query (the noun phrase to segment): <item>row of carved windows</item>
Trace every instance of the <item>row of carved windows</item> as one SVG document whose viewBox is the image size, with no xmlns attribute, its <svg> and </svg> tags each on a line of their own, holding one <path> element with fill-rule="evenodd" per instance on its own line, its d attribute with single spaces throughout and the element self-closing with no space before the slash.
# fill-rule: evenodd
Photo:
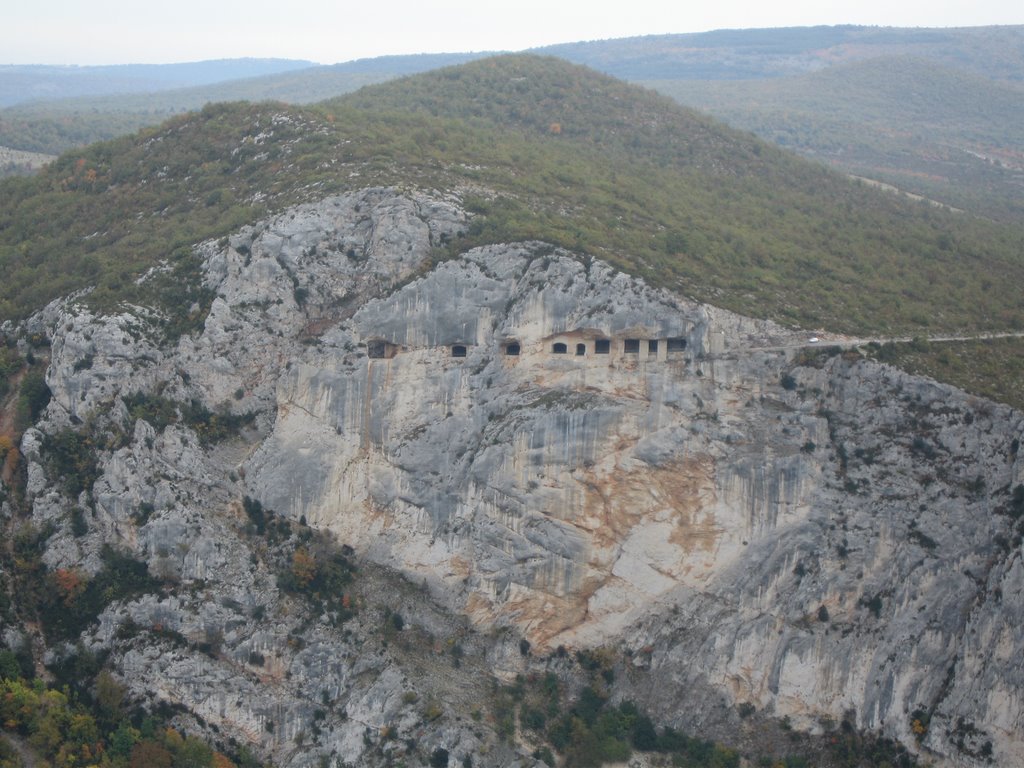
<svg viewBox="0 0 1024 768">
<path fill-rule="evenodd" d="M 639 354 L 642 344 L 646 341 L 648 357 L 657 356 L 662 339 L 623 339 L 622 354 L 629 355 Z M 367 354 L 371 359 L 393 358 L 398 350 L 398 346 L 384 341 L 369 341 L 367 345 Z M 670 338 L 664 340 L 666 352 L 678 352 L 686 349 L 687 343 L 686 338 Z M 608 355 L 611 351 L 611 339 L 594 339 L 593 344 L 593 355 Z M 468 353 L 468 346 L 464 344 L 454 344 L 449 348 L 452 358 L 466 358 Z M 519 356 L 521 352 L 520 342 L 509 342 L 503 345 L 503 353 L 508 356 Z M 558 355 L 568 355 L 570 350 L 569 344 L 562 342 L 553 342 L 550 353 Z M 575 356 L 586 356 L 589 346 L 584 342 L 579 342 L 574 345 Z"/>
<path fill-rule="evenodd" d="M 661 340 L 655 339 L 623 339 L 622 353 L 628 355 L 639 354 L 643 343 L 646 342 L 648 357 L 658 355 Z M 686 338 L 673 338 L 664 340 L 666 352 L 678 352 L 686 349 L 687 343 Z M 607 339 L 595 339 L 593 353 L 600 355 L 610 354 L 611 340 Z M 554 342 L 551 348 L 551 353 L 560 355 L 569 353 L 569 345 L 563 342 Z M 587 343 L 580 342 L 575 344 L 575 356 L 585 356 L 587 352 Z M 506 346 L 506 354 L 518 354 L 518 344 L 515 352 L 508 352 Z"/>
</svg>

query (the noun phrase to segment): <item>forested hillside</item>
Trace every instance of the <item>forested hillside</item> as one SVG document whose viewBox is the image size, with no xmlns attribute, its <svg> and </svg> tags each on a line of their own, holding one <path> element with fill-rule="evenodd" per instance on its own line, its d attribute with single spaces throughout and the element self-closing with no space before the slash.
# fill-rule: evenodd
<svg viewBox="0 0 1024 768">
<path fill-rule="evenodd" d="M 397 183 L 484 192 L 472 203 L 481 215 L 467 234 L 467 243 L 536 237 L 607 258 L 654 281 L 741 311 L 810 327 L 884 333 L 934 329 L 1005 329 L 1024 325 L 1017 286 L 1022 276 L 1019 228 L 950 212 L 878 192 L 775 149 L 750 135 L 733 132 L 662 97 L 556 59 L 508 55 L 396 81 L 311 109 L 237 105 L 213 107 L 150 131 L 65 156 L 37 178 L 8 181 L 2 188 L 1 255 L 6 275 L 1 306 L 6 317 L 22 316 L 50 298 L 94 282 L 113 295 L 130 285 L 132 275 L 197 239 L 221 235 L 269 207 L 356 184 Z"/>
<path fill-rule="evenodd" d="M 996 81 L 964 69 L 915 58 L 883 57 L 839 65 L 791 78 L 728 81 L 666 80 L 647 83 L 678 100 L 710 113 L 732 125 L 752 131 L 774 143 L 822 161 L 842 171 L 880 181 L 960 209 L 1007 220 L 1024 221 L 1024 89 L 1018 84 Z"/>
<path fill-rule="evenodd" d="M 592 67 L 616 77 L 642 83 L 780 145 L 833 165 L 837 169 L 985 216 L 1019 221 L 1024 215 L 1024 145 L 1019 132 L 1024 62 L 1024 26 L 945 29 L 912 29 L 838 26 L 749 30 L 723 30 L 696 34 L 664 35 L 556 45 L 538 51 Z M 52 101 L 0 109 L 0 145 L 35 152 L 53 153 L 127 133 L 213 101 L 274 99 L 293 104 L 307 104 L 353 91 L 364 85 L 477 58 L 481 53 L 381 57 L 170 91 Z"/>
</svg>

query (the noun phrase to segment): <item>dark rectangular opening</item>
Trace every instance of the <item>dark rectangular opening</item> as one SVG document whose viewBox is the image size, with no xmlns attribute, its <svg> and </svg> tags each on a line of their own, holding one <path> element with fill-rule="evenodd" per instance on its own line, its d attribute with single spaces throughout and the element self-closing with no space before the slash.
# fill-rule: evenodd
<svg viewBox="0 0 1024 768">
<path fill-rule="evenodd" d="M 384 340 L 372 340 L 367 342 L 367 354 L 370 359 L 391 359 L 395 357 L 399 350 L 399 346 Z"/>
<path fill-rule="evenodd" d="M 648 340 L 648 354 L 651 356 L 657 355 L 659 345 L 658 340 Z"/>
<path fill-rule="evenodd" d="M 597 339 L 595 342 L 595 346 L 594 350 L 595 354 L 609 354 L 610 350 L 610 340 L 606 339 Z"/>
<path fill-rule="evenodd" d="M 584 356 L 586 353 L 586 343 L 576 343 L 576 356 Z"/>
<path fill-rule="evenodd" d="M 553 343 L 552 349 L 553 354 L 566 354 L 568 350 L 567 345 L 561 342 Z"/>
<path fill-rule="evenodd" d="M 459 358 L 465 358 L 467 355 L 467 347 L 464 345 L 452 345 L 451 349 L 451 353 L 452 357 Z"/>
<path fill-rule="evenodd" d="M 687 340 L 684 338 L 671 338 L 666 340 L 666 352 L 675 352 L 684 351 L 687 346 Z"/>
<path fill-rule="evenodd" d="M 504 347 L 504 353 L 509 356 L 519 356 L 521 351 L 520 344 L 516 342 L 509 342 Z"/>
<path fill-rule="evenodd" d="M 640 349 L 640 339 L 625 339 L 624 342 L 623 350 L 625 354 L 638 354 Z"/>
</svg>

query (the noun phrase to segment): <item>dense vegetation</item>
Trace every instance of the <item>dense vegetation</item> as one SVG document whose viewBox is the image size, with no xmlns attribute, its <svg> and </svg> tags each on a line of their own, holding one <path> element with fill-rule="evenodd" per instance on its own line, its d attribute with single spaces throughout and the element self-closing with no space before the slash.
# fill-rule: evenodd
<svg viewBox="0 0 1024 768">
<path fill-rule="evenodd" d="M 333 626 L 341 625 L 356 613 L 351 588 L 356 566 L 349 558 L 353 553 L 350 547 L 338 545 L 332 534 L 307 527 L 303 518 L 297 526 L 263 506 L 259 501 L 246 496 L 243 500 L 243 507 L 249 522 L 245 529 L 249 534 L 259 537 L 272 546 L 284 544 L 276 553 L 277 561 L 275 568 L 278 586 L 286 593 L 304 599 L 315 615 L 323 617 Z M 289 540 L 294 532 L 296 541 Z"/>
<path fill-rule="evenodd" d="M 27 678 L 13 652 L 0 651 L 0 768 L 22 768 L 18 752 L 5 741 L 4 732 L 22 742 L 29 755 L 40 758 L 54 768 L 72 768 L 76 766 L 95 766 L 99 768 L 230 768 L 237 764 L 201 740 L 183 734 L 165 724 L 165 717 L 148 715 L 141 711 L 129 712 L 124 705 L 124 689 L 107 671 L 94 672 L 77 687 L 47 685 L 43 680 Z M 243 751 L 241 765 L 254 767 L 259 764 Z M 90 659 L 83 668 L 96 662 Z"/>
<path fill-rule="evenodd" d="M 91 147 L 79 155 L 65 155 L 35 178 L 6 180 L 0 187 L 0 267 L 7 278 L 0 302 L 0 318 L 21 317 L 53 298 L 91 284 L 121 299 L 137 295 L 133 277 L 164 259 L 175 267 L 190 260 L 189 246 L 209 235 L 236 229 L 267 209 L 254 203 L 260 186 L 273 193 L 272 170 L 253 160 L 259 149 L 242 146 L 244 138 L 259 127 L 256 110 L 238 106 L 207 111 L 166 125 L 161 133 L 143 134 Z M 176 280 L 183 290 L 190 290 L 183 280 Z M 230 150 L 242 147 L 233 157 Z"/>
<path fill-rule="evenodd" d="M 732 125 L 752 131 L 777 144 L 824 161 L 847 172 L 888 183 L 965 210 L 1010 221 L 1024 222 L 1024 92 L 1019 84 L 1002 83 L 964 69 L 906 57 L 881 57 L 829 67 L 809 74 L 769 80 L 709 81 L 670 79 L 648 82 L 652 86 L 684 103 L 709 111 Z"/>
<path fill-rule="evenodd" d="M 45 542 L 52 530 L 46 529 L 38 530 L 26 525 L 17 531 L 13 542 L 14 576 L 20 593 L 18 598 L 23 609 L 32 611 L 49 641 L 74 640 L 88 627 L 111 602 L 137 596 L 158 589 L 159 583 L 148 575 L 146 564 L 110 547 L 105 547 L 102 553 L 103 568 L 91 577 L 76 568 L 48 570 L 41 560 Z"/>
<path fill-rule="evenodd" d="M 947 29 L 913 29 L 837 26 L 707 32 L 561 44 L 537 50 L 635 82 L 645 83 L 689 105 L 708 110 L 733 125 L 851 173 L 982 215 L 1019 222 L 1024 220 L 1024 144 L 1020 137 L 1024 26 Z M 55 154 L 93 141 L 106 140 L 214 101 L 279 99 L 292 104 L 305 104 L 347 93 L 363 85 L 476 58 L 482 53 L 382 57 L 168 91 L 137 93 L 31 103 L 0 110 L 0 145 Z M 83 68 L 74 79 L 81 85 L 95 69 L 102 79 L 129 73 L 129 68 Z M 165 66 L 167 81 L 174 69 L 203 68 L 202 64 Z M 4 89 L 4 68 L 0 67 L 0 98 Z M 223 69 L 232 62 L 212 62 Z"/>
<path fill-rule="evenodd" d="M 1024 276 L 1019 250 L 1022 230 L 879 194 L 675 106 L 669 100 L 557 60 L 515 56 L 492 59 L 388 83 L 307 111 L 271 105 L 212 106 L 151 131 L 66 155 L 37 178 L 9 180 L 0 186 L 0 265 L 9 278 L 0 289 L 0 317 L 21 317 L 54 297 L 91 283 L 99 286 L 96 300 L 116 301 L 134 295 L 133 276 L 202 238 L 224 235 L 272 208 L 352 186 L 386 182 L 449 189 L 472 185 L 495 191 L 466 200 L 480 215 L 456 250 L 476 243 L 525 238 L 544 239 L 604 258 L 653 281 L 740 311 L 807 326 L 876 333 L 913 330 L 1014 328 L 1024 324 L 1024 310 L 1016 287 Z"/>
<path fill-rule="evenodd" d="M 189 108 L 168 110 L 158 105 L 167 98 L 158 95 L 137 98 L 148 106 L 133 109 L 125 109 L 96 104 L 104 99 L 89 99 L 82 102 L 62 103 L 58 106 L 38 105 L 0 110 L 0 146 L 13 147 L 26 152 L 56 155 L 74 148 L 124 135 L 159 123 Z M 149 107 L 149 102 L 157 102 L 155 106 Z M 192 108 L 201 108 L 201 103 Z"/>
</svg>

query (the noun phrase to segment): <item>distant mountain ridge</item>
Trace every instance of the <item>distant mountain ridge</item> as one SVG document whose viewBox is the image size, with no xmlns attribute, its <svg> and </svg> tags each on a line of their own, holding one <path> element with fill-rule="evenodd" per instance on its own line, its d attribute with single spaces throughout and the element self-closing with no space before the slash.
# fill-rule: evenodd
<svg viewBox="0 0 1024 768">
<path fill-rule="evenodd" d="M 531 49 L 531 53 L 557 56 L 630 81 L 765 79 L 816 71 L 839 64 L 882 56 L 912 56 L 971 71 L 990 79 L 1024 83 L 1024 25 L 942 29 L 870 27 L 842 25 L 761 29 L 720 30 L 698 33 L 653 35 L 607 40 L 564 43 Z M 84 87 L 97 88 L 95 81 L 106 81 L 106 85 L 87 94 L 103 96 L 211 86 L 227 87 L 227 81 L 244 80 L 229 87 L 245 99 L 280 98 L 290 103 L 312 103 L 364 85 L 356 76 L 369 76 L 374 81 L 426 71 L 500 53 L 494 51 L 379 56 L 322 66 L 306 60 L 266 59 L 234 59 L 159 65 L 126 65 L 82 67 L 0 65 L 0 107 L 42 99 L 50 101 L 87 95 Z M 203 94 L 182 90 L 183 108 L 202 105 Z M 215 89 L 205 100 L 228 96 Z M 304 79 L 320 84 L 318 88 L 303 86 Z M 137 109 L 139 105 L 126 102 L 120 108 Z M 340 79 L 345 76 L 356 78 L 351 84 Z M 295 89 L 290 95 L 283 83 Z"/>
<path fill-rule="evenodd" d="M 1024 219 L 1024 88 L 1015 82 L 989 79 L 973 71 L 926 59 L 907 56 L 887 56 L 846 62 L 793 77 L 726 81 L 680 79 L 644 82 L 681 102 L 706 111 L 737 128 L 749 130 L 781 146 L 822 161 L 844 172 L 881 181 L 955 207 L 1005 219 Z"/>
<path fill-rule="evenodd" d="M 712 31 L 561 44 L 535 50 L 657 89 L 683 103 L 709 111 L 715 117 L 852 175 L 878 181 L 952 207 L 1005 221 L 1024 219 L 1024 144 L 1019 126 L 1024 89 L 1024 25 L 942 29 L 910 29 L 849 26 Z M 211 102 L 242 100 L 311 104 L 393 78 L 481 58 L 485 52 L 369 58 L 330 66 L 308 67 L 189 88 L 27 104 L 0 110 L 0 145 L 52 155 L 94 141 L 125 134 Z"/>
<path fill-rule="evenodd" d="M 956 28 L 904 28 L 839 25 L 758 29 L 727 29 L 696 33 L 649 35 L 607 40 L 571 42 L 530 49 L 532 53 L 557 56 L 627 80 L 692 79 L 724 80 L 778 77 L 823 69 L 839 63 L 886 55 L 910 55 L 977 72 L 990 79 L 1024 82 L 1024 25 Z M 313 79 L 325 72 L 340 74 L 406 75 L 465 62 L 502 51 L 378 56 L 323 66 L 307 60 L 260 58 L 229 59 L 167 64 L 138 64 L 95 66 L 0 65 L 0 107 L 32 101 L 198 87 L 237 80 L 266 77 L 272 89 L 274 76 L 302 69 Z M 338 95 L 337 91 L 308 96 L 307 102 Z"/>
<path fill-rule="evenodd" d="M 28 102 L 129 93 L 140 93 L 217 83 L 230 80 L 265 76 L 316 66 L 311 61 L 267 58 L 242 58 L 168 64 L 138 64 L 87 66 L 27 65 L 0 65 L 0 108 Z"/>
<path fill-rule="evenodd" d="M 974 71 L 991 79 L 1024 82 L 1024 26 L 996 26 L 961 28 L 899 28 L 844 25 L 761 29 L 721 30 L 702 33 L 645 36 L 602 41 L 567 43 L 544 47 L 535 52 L 558 56 L 628 80 L 690 79 L 699 80 L 724 80 L 774 78 L 823 69 L 842 62 L 856 61 L 883 55 L 911 55 Z"/>
</svg>

